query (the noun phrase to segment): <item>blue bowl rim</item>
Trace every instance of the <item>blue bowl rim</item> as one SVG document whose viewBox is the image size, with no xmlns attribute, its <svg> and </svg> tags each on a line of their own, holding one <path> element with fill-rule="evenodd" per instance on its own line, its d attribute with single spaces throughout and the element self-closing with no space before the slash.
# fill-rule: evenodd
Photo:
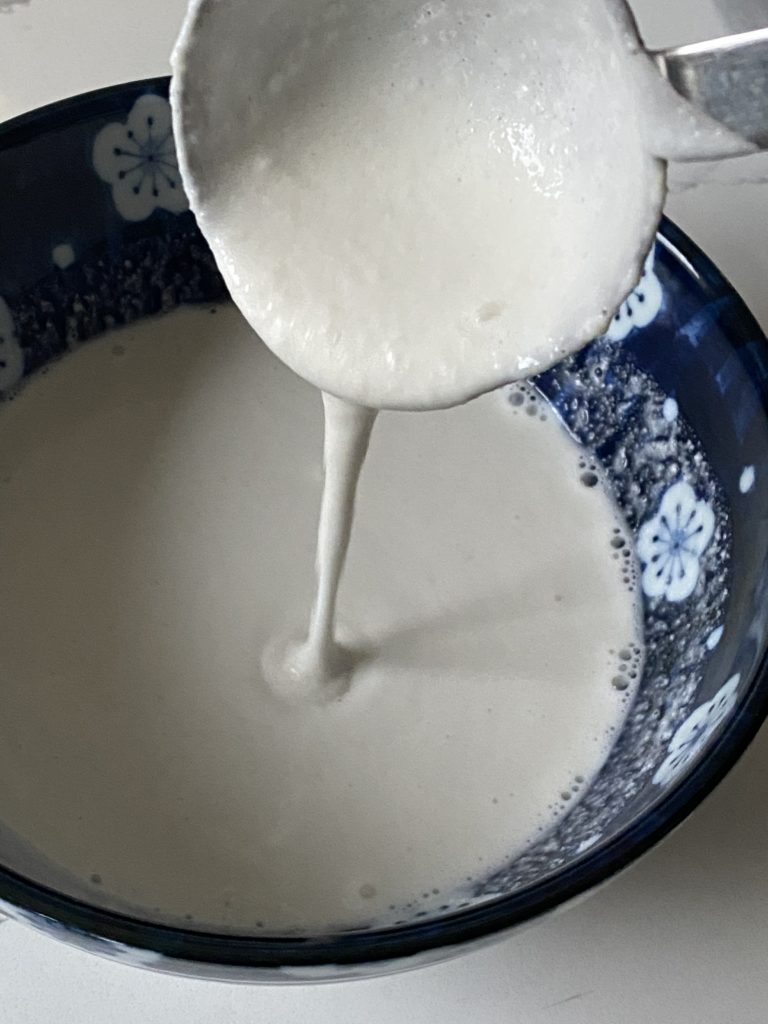
<svg viewBox="0 0 768 1024">
<path fill-rule="evenodd" d="M 0 866 L 0 899 L 30 916 L 40 916 L 66 930 L 186 962 L 269 971 L 283 967 L 316 968 L 331 965 L 354 966 L 401 959 L 471 943 L 515 927 L 554 910 L 614 877 L 678 826 L 721 781 L 752 742 L 768 713 L 768 652 L 766 648 L 743 699 L 707 756 L 651 808 L 623 831 L 558 872 L 506 896 L 436 919 L 385 929 L 320 937 L 257 937 L 213 933 L 160 925 L 101 908 L 62 894 Z M 80 119 L 125 111 L 124 94 L 150 90 L 166 95 L 171 78 L 164 76 L 113 85 L 53 102 L 0 124 L 0 149 L 17 145 L 45 131 L 66 129 L 75 111 Z M 745 303 L 714 264 L 682 230 L 664 216 L 657 237 L 695 273 L 703 290 L 729 296 L 738 315 L 739 334 L 768 348 L 768 341 Z"/>
</svg>

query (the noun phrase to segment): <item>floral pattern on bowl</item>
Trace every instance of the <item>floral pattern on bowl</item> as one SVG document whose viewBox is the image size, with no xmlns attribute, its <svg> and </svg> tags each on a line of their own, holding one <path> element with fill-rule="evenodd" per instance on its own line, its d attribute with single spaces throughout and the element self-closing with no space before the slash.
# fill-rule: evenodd
<svg viewBox="0 0 768 1024">
<path fill-rule="evenodd" d="M 96 136 L 93 147 L 93 164 L 98 175 L 112 187 L 112 195 L 116 208 L 127 221 L 140 221 L 146 219 L 155 209 L 161 208 L 178 214 L 189 207 L 183 188 L 177 161 L 170 106 L 165 98 L 152 94 L 144 94 L 137 99 L 124 122 L 109 122 Z"/>
<path fill-rule="evenodd" d="M 712 699 L 697 707 L 676 731 L 670 742 L 666 758 L 657 769 L 652 780 L 656 785 L 666 785 L 677 776 L 694 760 L 704 747 L 709 738 L 725 720 L 736 705 L 740 680 L 738 672 L 730 678 Z"/>
<path fill-rule="evenodd" d="M 700 559 L 712 539 L 715 526 L 715 518 L 711 507 L 706 501 L 698 500 L 694 491 L 686 481 L 682 480 L 670 486 L 663 496 L 657 513 L 642 525 L 637 535 L 636 550 L 642 566 L 642 588 L 645 595 L 651 598 L 662 596 L 671 601 L 682 601 L 693 594 L 700 575 Z"/>
<path fill-rule="evenodd" d="M 640 281 L 614 315 L 605 336 L 612 341 L 620 341 L 627 337 L 633 329 L 646 327 L 652 323 L 661 309 L 663 298 L 662 286 L 655 272 L 655 249 L 652 248 L 645 261 Z"/>
</svg>

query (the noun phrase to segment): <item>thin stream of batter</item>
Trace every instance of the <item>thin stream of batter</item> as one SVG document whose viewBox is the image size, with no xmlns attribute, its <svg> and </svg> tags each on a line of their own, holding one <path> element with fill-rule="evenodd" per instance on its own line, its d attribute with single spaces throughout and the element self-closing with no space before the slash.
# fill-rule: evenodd
<svg viewBox="0 0 768 1024">
<path fill-rule="evenodd" d="M 338 642 L 336 635 L 336 611 L 338 592 L 353 526 L 357 486 L 377 414 L 376 410 L 354 405 L 323 392 L 324 419 L 324 482 L 319 521 L 315 564 L 316 590 L 306 642 L 298 645 L 288 644 L 282 662 L 279 647 L 269 646 L 264 661 L 265 672 L 276 689 L 294 691 L 298 688 L 320 699 L 342 693 L 354 661 L 353 653 Z"/>
</svg>

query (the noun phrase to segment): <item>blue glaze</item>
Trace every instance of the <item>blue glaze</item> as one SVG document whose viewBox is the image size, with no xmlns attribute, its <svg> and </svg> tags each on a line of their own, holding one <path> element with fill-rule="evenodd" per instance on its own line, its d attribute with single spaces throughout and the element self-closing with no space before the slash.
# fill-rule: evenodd
<svg viewBox="0 0 768 1024">
<path fill-rule="evenodd" d="M 605 768 L 584 797 L 553 831 L 467 894 L 465 909 L 438 919 L 419 919 L 385 931 L 362 930 L 341 935 L 275 939 L 222 936 L 139 921 L 55 892 L 0 867 L 0 910 L 96 953 L 156 969 L 205 977 L 274 982 L 339 979 L 407 968 L 444 958 L 561 906 L 608 878 L 673 828 L 722 778 L 757 730 L 768 708 L 768 518 L 761 514 L 768 501 L 768 346 L 757 324 L 719 272 L 674 225 L 665 220 L 638 287 L 621 308 L 605 336 L 532 382 L 585 447 L 585 471 L 603 474 L 611 484 L 644 563 L 626 559 L 628 583 L 641 593 L 648 651 L 641 686 Z M 0 402 L 14 400 L 26 377 L 110 328 L 184 304 L 225 299 L 226 290 L 181 191 L 169 127 L 166 78 L 106 89 L 30 113 L 0 128 Z"/>
</svg>

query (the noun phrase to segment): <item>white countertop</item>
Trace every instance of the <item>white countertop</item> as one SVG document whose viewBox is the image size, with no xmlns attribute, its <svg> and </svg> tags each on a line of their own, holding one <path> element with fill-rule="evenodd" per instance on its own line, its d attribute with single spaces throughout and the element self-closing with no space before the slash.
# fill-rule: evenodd
<svg viewBox="0 0 768 1024">
<path fill-rule="evenodd" d="M 764 1024 L 768 1018 L 768 731 L 764 730 L 745 757 L 712 797 L 660 848 L 591 899 L 492 948 L 437 967 L 386 979 L 318 987 L 271 988 L 243 987 L 170 978 L 96 959 L 8 921 L 0 926 L 0 1021 L 4 1024 L 269 1024 L 391 1024 L 405 1020 L 414 1024 L 629 1024 Z M 167 59 L 186 0 L 0 0 L 0 119 L 82 90 L 167 72 Z M 768 185 L 705 187 L 670 199 L 668 211 L 720 265 L 768 329 Z M 671 45 L 717 34 L 725 19 L 732 30 L 768 25 L 768 0 L 638 0 L 634 5 L 649 45 Z"/>
</svg>

